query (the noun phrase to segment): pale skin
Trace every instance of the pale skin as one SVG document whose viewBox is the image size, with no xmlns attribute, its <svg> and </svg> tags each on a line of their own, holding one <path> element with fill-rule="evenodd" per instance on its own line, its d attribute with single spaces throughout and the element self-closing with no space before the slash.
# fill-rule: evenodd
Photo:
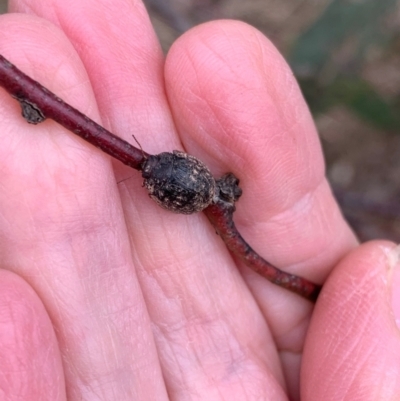
<svg viewBox="0 0 400 401">
<path fill-rule="evenodd" d="M 234 260 L 203 214 L 180 216 L 161 209 L 147 197 L 138 173 L 113 160 L 50 120 L 32 127 L 21 118 L 18 103 L 0 88 L 0 239 L 0 393 L 5 399 L 44 400 L 174 400 L 325 400 L 396 400 L 400 391 L 400 335 L 391 306 L 392 273 L 397 261 L 393 243 L 378 241 L 359 246 L 333 198 L 324 174 L 324 163 L 314 123 L 288 66 L 273 45 L 258 31 L 242 23 L 227 21 L 214 22 L 194 28 L 178 40 L 164 59 L 143 5 L 139 1 L 73 0 L 10 1 L 10 10 L 29 14 L 0 16 L 0 53 L 33 78 L 114 133 L 133 143 L 132 133 L 149 154 L 181 148 L 203 160 L 217 177 L 230 170 L 240 178 L 244 193 L 234 214 L 238 227 L 250 244 L 266 259 L 285 270 L 322 284 L 329 278 L 316 305 L 271 284 Z"/>
</svg>

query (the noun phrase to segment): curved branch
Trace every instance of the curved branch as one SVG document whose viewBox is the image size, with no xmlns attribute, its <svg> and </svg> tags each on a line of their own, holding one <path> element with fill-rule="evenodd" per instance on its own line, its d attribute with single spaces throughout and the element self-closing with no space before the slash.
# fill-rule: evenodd
<svg viewBox="0 0 400 401">
<path fill-rule="evenodd" d="M 30 123 L 37 124 L 49 118 L 55 121 L 64 127 L 123 163 L 135 169 L 141 171 L 144 162 L 151 156 L 108 131 L 82 113 L 75 109 L 37 82 L 26 75 L 0 55 L 0 85 L 13 97 L 20 103 L 23 117 Z M 211 205 L 203 210 L 231 252 L 240 258 L 245 264 L 270 281 L 299 295 L 314 302 L 319 294 L 321 287 L 301 277 L 287 273 L 275 267 L 258 255 L 246 242 L 238 231 L 233 221 L 234 205 L 241 195 L 241 190 L 238 186 L 238 180 L 233 174 L 229 173 L 216 181 L 216 194 Z"/>
</svg>

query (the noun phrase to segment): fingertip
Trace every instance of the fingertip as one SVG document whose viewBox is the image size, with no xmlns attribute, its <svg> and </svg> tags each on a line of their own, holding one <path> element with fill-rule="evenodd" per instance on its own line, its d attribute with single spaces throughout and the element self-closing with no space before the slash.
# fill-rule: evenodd
<svg viewBox="0 0 400 401">
<path fill-rule="evenodd" d="M 0 355 L 1 365 L 0 384 L 1 392 L 7 399 L 44 400 L 64 399 L 63 395 L 64 384 L 61 359 L 56 339 L 51 322 L 43 305 L 38 296 L 22 278 L 15 274 L 5 270 L 0 270 Z"/>
<path fill-rule="evenodd" d="M 389 241 L 377 240 L 365 243 L 356 248 L 339 262 L 326 282 L 318 302 L 321 309 L 334 306 L 336 310 L 339 303 L 350 301 L 355 297 L 365 300 L 367 296 L 382 299 L 382 308 L 387 300 L 388 290 L 388 276 L 396 259 L 395 253 L 397 248 L 395 244 Z M 370 306 L 369 302 L 366 306 Z"/>
<path fill-rule="evenodd" d="M 167 55 L 165 69 L 170 83 L 179 81 L 180 75 L 174 73 L 180 70 L 186 74 L 186 69 L 191 68 L 197 71 L 211 81 L 216 81 L 220 89 L 224 92 L 224 87 L 220 85 L 221 81 L 229 81 L 232 77 L 238 80 L 247 79 L 250 87 L 253 79 L 257 85 L 259 82 L 259 76 L 253 74 L 254 70 L 266 75 L 262 77 L 271 85 L 271 90 L 278 89 L 276 95 L 280 95 L 281 80 L 286 81 L 287 77 L 281 75 L 288 73 L 291 77 L 293 76 L 285 60 L 270 40 L 255 28 L 241 21 L 227 20 L 220 20 L 205 23 L 192 28 L 180 37 L 171 47 Z M 213 72 L 213 76 L 208 75 L 209 70 Z M 198 76 L 199 80 L 205 79 L 201 76 Z M 291 85 L 292 81 L 285 84 Z"/>
<path fill-rule="evenodd" d="M 262 204 L 268 205 L 259 217 L 262 221 L 289 208 L 307 193 L 313 191 L 322 182 L 324 175 L 324 163 L 318 136 L 307 106 L 290 68 L 273 44 L 259 31 L 244 23 L 233 21 L 215 21 L 197 27 L 185 34 L 175 43 L 166 59 L 165 73 L 166 89 L 176 125 L 186 150 L 203 160 L 217 177 L 230 170 L 240 179 L 244 193 L 256 195 Z M 247 202 L 244 196 L 241 205 Z"/>
<path fill-rule="evenodd" d="M 171 106 L 185 146 L 189 151 L 197 145 L 196 151 L 204 152 L 200 156 L 218 172 L 224 172 L 227 168 L 253 174 L 258 177 L 271 180 L 274 176 L 291 173 L 293 178 L 297 176 L 299 160 L 312 164 L 313 168 L 307 170 L 310 177 L 300 183 L 303 187 L 305 182 L 314 185 L 322 179 L 324 167 L 319 141 L 310 114 L 291 70 L 275 46 L 258 30 L 242 22 L 234 21 L 215 21 L 198 26 L 185 34 L 172 46 L 166 60 L 165 71 L 166 87 Z M 297 158 L 290 157 L 292 151 Z"/>
<path fill-rule="evenodd" d="M 340 262 L 326 282 L 316 306 L 307 336 L 303 357 L 302 374 L 302 394 L 305 400 L 325 400 L 348 399 L 350 394 L 352 399 L 375 400 L 379 399 L 394 400 L 400 392 L 399 379 L 400 341 L 400 332 L 395 320 L 391 300 L 392 293 L 390 277 L 395 244 L 385 241 L 374 241 L 362 245 L 348 255 Z"/>
<path fill-rule="evenodd" d="M 293 273 L 301 275 L 305 268 L 319 273 L 307 276 L 313 279 L 323 279 L 336 261 L 356 243 L 354 236 L 341 214 L 324 175 L 324 161 L 318 136 L 307 106 L 290 68 L 273 44 L 259 31 L 242 22 L 230 21 L 215 21 L 197 27 L 185 34 L 175 43 L 167 57 L 165 71 L 166 87 L 174 118 L 186 150 L 207 163 L 216 177 L 228 171 L 233 172 L 240 180 L 243 195 L 238 203 L 235 218 L 238 228 L 249 243 L 269 261 L 282 268 L 294 266 Z"/>
</svg>

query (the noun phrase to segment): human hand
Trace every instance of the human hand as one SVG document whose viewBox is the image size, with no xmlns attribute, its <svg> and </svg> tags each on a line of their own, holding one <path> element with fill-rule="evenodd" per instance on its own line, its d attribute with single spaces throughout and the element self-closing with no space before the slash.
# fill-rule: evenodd
<svg viewBox="0 0 400 401">
<path fill-rule="evenodd" d="M 314 125 L 290 71 L 273 46 L 257 30 L 236 22 L 215 22 L 195 28 L 180 38 L 171 50 L 165 63 L 146 13 L 140 1 L 10 1 L 11 10 L 39 15 L 7 15 L 0 18 L 0 51 L 18 67 L 77 108 L 128 141 L 133 133 L 147 152 L 156 153 L 182 148 L 204 161 L 217 177 L 230 170 L 240 178 L 243 191 L 234 219 L 245 238 L 263 257 L 286 270 L 322 283 L 337 264 L 313 312 L 311 303 L 266 281 L 234 261 L 203 215 L 181 216 L 164 211 L 147 198 L 139 174 L 115 162 L 50 120 L 32 127 L 21 118 L 18 104 L 1 89 L 0 104 L 2 189 L 0 193 L 1 232 L 0 317 L 1 389 L 8 399 L 41 400 L 130 400 L 299 399 L 299 371 L 302 358 L 302 400 L 391 400 L 399 394 L 399 334 L 389 304 L 391 281 L 387 263 L 395 264 L 394 244 L 378 242 L 359 247 L 338 209 L 324 177 L 323 159 Z"/>
</svg>

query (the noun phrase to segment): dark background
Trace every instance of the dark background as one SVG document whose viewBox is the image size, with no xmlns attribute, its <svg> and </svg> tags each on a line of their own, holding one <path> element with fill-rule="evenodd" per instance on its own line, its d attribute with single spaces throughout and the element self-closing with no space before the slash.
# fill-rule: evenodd
<svg viewBox="0 0 400 401">
<path fill-rule="evenodd" d="M 145 0 L 165 53 L 177 37 L 192 26 L 212 19 L 231 18 L 245 21 L 259 29 L 274 42 L 292 66 L 316 121 L 327 160 L 327 174 L 346 217 L 361 239 L 385 238 L 400 242 L 400 0 L 210 0 Z M 0 12 L 6 12 L 6 0 L 0 0 Z"/>
</svg>

